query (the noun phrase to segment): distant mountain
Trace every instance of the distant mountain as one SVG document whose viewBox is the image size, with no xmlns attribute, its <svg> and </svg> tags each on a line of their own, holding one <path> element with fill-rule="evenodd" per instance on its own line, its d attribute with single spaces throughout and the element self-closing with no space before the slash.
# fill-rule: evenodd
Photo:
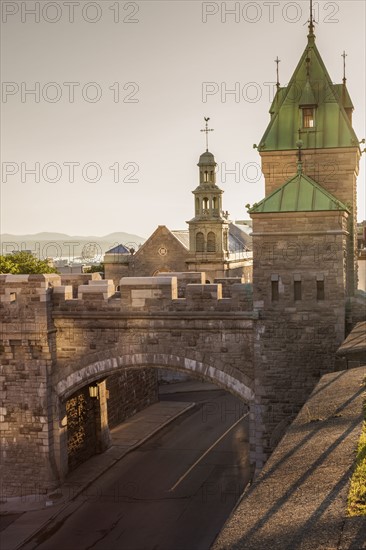
<svg viewBox="0 0 366 550">
<path fill-rule="evenodd" d="M 38 258 L 43 259 L 48 257 L 57 258 L 69 258 L 70 262 L 76 259 L 81 259 L 87 261 L 101 261 L 105 252 L 118 244 L 122 244 L 129 248 L 137 248 L 146 240 L 138 235 L 121 232 L 117 232 L 109 234 L 105 236 L 71 236 L 63 233 L 45 232 L 41 233 L 26 235 L 18 235 L 3 233 L 0 237 L 1 250 L 0 254 L 5 254 L 10 253 L 14 250 L 30 250 L 36 254 Z"/>
</svg>

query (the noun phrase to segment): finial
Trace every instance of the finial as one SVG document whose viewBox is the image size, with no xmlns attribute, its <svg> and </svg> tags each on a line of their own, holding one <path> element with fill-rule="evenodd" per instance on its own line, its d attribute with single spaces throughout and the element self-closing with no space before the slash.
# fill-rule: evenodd
<svg viewBox="0 0 366 550">
<path fill-rule="evenodd" d="M 313 15 L 313 2 L 314 1 L 310 0 L 310 12 L 309 27 L 308 25 L 309 31 L 308 38 L 315 38 L 314 29 L 314 23 L 315 23 Z"/>
<path fill-rule="evenodd" d="M 277 65 L 277 70 L 276 68 L 277 76 L 277 81 L 276 85 L 277 89 L 278 90 L 280 86 L 279 77 L 279 64 L 281 60 L 279 60 L 278 55 L 275 60 L 275 62 Z"/>
<path fill-rule="evenodd" d="M 301 150 L 303 145 L 303 141 L 299 139 L 300 140 L 296 141 L 296 146 L 298 150 L 298 155 L 297 153 L 298 159 L 297 168 L 298 174 L 301 174 L 302 172 L 302 157 Z"/>
<path fill-rule="evenodd" d="M 346 59 L 347 55 L 344 51 L 341 57 L 343 57 L 343 83 L 345 86 L 346 82 Z"/>
<path fill-rule="evenodd" d="M 214 131 L 213 129 L 209 129 L 208 126 L 208 121 L 211 119 L 208 117 L 204 117 L 205 123 L 205 129 L 202 129 L 201 132 L 205 132 L 206 134 L 206 152 L 208 152 L 208 132 Z"/>
<path fill-rule="evenodd" d="M 310 75 L 310 62 L 311 62 L 309 49 L 307 49 L 307 56 L 305 62 L 306 60 L 306 71 L 307 79 L 309 79 Z"/>
</svg>

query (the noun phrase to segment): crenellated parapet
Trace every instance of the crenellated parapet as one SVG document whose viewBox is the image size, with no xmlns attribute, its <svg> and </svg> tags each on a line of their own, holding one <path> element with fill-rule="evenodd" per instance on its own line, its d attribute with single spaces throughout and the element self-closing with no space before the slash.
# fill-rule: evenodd
<svg viewBox="0 0 366 550">
<path fill-rule="evenodd" d="M 204 283 L 205 273 L 177 273 L 148 277 L 128 277 L 121 279 L 118 292 L 116 292 L 113 281 L 89 278 L 76 287 L 70 284 L 63 284 L 63 278 L 57 274 L 45 275 L 0 275 L 0 299 L 3 322 L 13 318 L 30 320 L 61 311 L 90 311 L 91 308 L 106 311 L 135 312 L 174 311 L 252 311 L 252 294 L 251 285 L 242 283 L 240 278 L 227 280 L 223 279 L 213 284 Z"/>
<path fill-rule="evenodd" d="M 121 279 L 118 292 L 114 291 L 113 281 L 89 281 L 88 285 L 79 285 L 77 298 L 72 298 L 72 288 L 68 285 L 56 287 L 53 293 L 53 306 L 55 311 L 82 311 L 85 306 L 85 312 L 93 307 L 104 311 L 141 312 L 152 313 L 158 311 L 219 311 L 252 311 L 252 296 L 251 285 L 238 282 L 226 287 L 223 282 L 213 284 L 189 283 L 182 285 L 177 276 L 157 276 L 153 277 L 128 277 Z M 225 296 L 223 291 L 225 287 Z"/>
<path fill-rule="evenodd" d="M 18 338 L 23 341 L 30 333 L 35 333 L 40 337 L 42 332 L 44 336 L 46 336 L 50 319 L 50 315 L 53 304 L 53 291 L 57 288 L 61 288 L 61 277 L 55 274 L 35 275 L 22 275 L 2 274 L 0 277 L 0 310 L 1 324 L 1 339 Z"/>
</svg>

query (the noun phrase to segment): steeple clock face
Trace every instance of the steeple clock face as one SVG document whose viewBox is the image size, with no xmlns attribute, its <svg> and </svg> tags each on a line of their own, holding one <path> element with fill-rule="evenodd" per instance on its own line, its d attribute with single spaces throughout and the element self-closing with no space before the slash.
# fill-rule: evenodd
<svg viewBox="0 0 366 550">
<path fill-rule="evenodd" d="M 166 247 L 163 245 L 159 247 L 158 252 L 160 256 L 166 256 L 168 251 Z"/>
</svg>

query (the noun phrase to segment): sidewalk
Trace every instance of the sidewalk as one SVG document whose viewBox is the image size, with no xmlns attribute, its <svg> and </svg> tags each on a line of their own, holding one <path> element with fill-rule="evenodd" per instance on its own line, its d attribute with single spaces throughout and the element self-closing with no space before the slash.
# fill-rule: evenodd
<svg viewBox="0 0 366 550">
<path fill-rule="evenodd" d="M 48 495 L 30 495 L 26 497 L 16 497 L 0 503 L 0 544 L 1 550 L 15 550 L 20 547 L 46 524 L 69 506 L 75 498 L 85 492 L 90 485 L 117 462 L 130 452 L 137 448 L 178 417 L 194 407 L 195 403 L 163 401 L 148 407 L 120 425 L 111 430 L 112 445 L 105 453 L 93 457 L 68 475 L 67 479 L 56 491 Z"/>
<path fill-rule="evenodd" d="M 366 366 L 346 371 L 337 372 L 323 376 L 299 414 L 267 462 L 257 479 L 244 495 L 213 546 L 213 550 L 332 550 L 360 550 L 366 548 L 366 517 L 346 517 L 347 499 L 358 440 L 361 432 L 363 417 L 364 381 L 366 374 Z"/>
</svg>

